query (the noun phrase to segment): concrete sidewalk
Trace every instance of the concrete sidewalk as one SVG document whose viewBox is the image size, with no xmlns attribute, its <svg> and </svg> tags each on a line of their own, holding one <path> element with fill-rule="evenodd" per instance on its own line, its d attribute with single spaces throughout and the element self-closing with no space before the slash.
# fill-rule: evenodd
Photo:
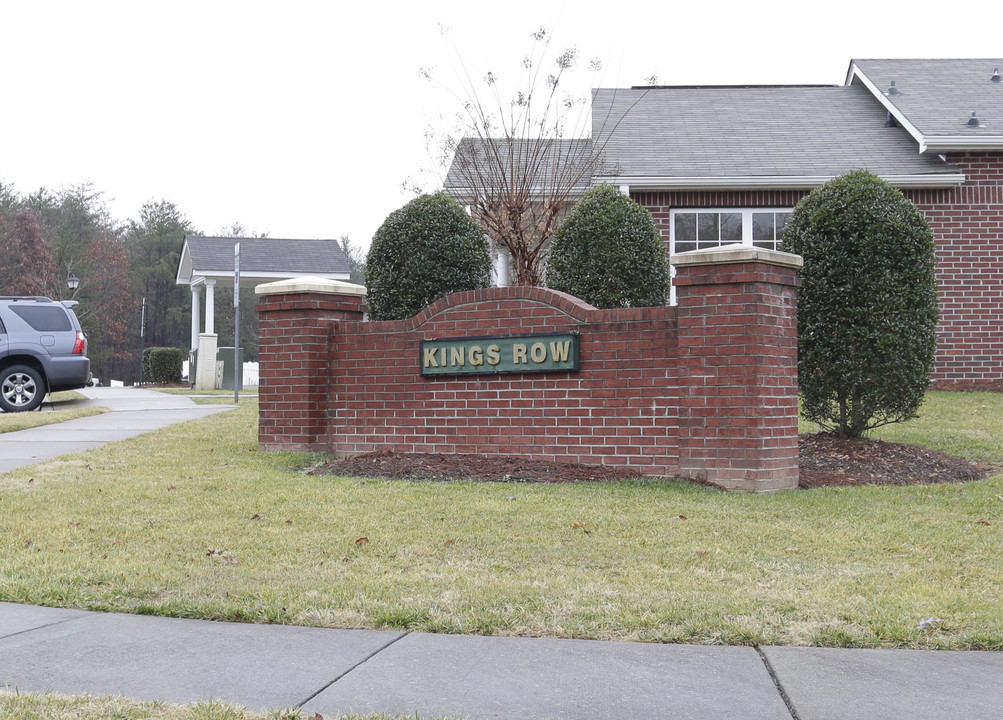
<svg viewBox="0 0 1003 720">
<path fill-rule="evenodd" d="M 102 387 L 79 390 L 88 400 L 62 404 L 64 406 L 94 406 L 107 408 L 109 412 L 101 414 L 9 433 L 0 433 L 0 473 L 66 454 L 90 449 L 109 442 L 128 438 L 178 423 L 211 415 L 235 407 L 227 404 L 197 405 L 189 397 L 130 387 Z"/>
<path fill-rule="evenodd" d="M 66 610 L 0 603 L 0 689 L 67 694 L 119 694 L 139 699 L 182 703 L 213 698 L 259 711 L 295 707 L 330 718 L 347 713 L 419 714 L 424 718 L 663 718 L 713 720 L 864 720 L 942 720 L 999 717 L 1003 698 L 1003 653 L 665 645 L 640 643 L 445 635 L 238 624 Z"/>
</svg>

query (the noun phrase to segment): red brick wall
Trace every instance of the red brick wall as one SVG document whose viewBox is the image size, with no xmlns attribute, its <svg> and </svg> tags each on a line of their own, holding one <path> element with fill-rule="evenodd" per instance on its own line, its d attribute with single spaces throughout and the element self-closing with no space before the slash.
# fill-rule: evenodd
<svg viewBox="0 0 1003 720">
<path fill-rule="evenodd" d="M 407 321 L 367 322 L 332 300 L 303 295 L 265 296 L 260 304 L 261 420 L 259 442 L 262 448 L 309 448 L 343 455 L 378 451 L 501 454 L 556 461 L 625 466 L 645 475 L 693 475 L 731 488 L 772 489 L 797 484 L 796 323 L 794 319 L 794 270 L 749 260 L 730 264 L 680 268 L 679 306 L 598 311 L 575 298 L 540 288 L 496 288 L 449 295 Z M 580 335 L 581 368 L 579 372 L 422 378 L 419 371 L 421 339 L 568 333 Z"/>
<path fill-rule="evenodd" d="M 938 330 L 938 351 L 934 379 L 976 386 L 1003 381 L 1003 153 L 962 153 L 948 155 L 948 161 L 958 167 L 966 176 L 966 184 L 956 189 L 906 192 L 924 213 L 934 231 L 937 247 L 939 293 L 941 301 L 941 318 Z"/>
<path fill-rule="evenodd" d="M 941 317 L 938 329 L 938 347 L 933 375 L 934 381 L 969 386 L 1003 382 L 1003 180 L 1003 153 L 960 153 L 948 155 L 948 160 L 966 174 L 966 183 L 959 188 L 940 190 L 905 190 L 904 194 L 923 212 L 934 233 L 937 247 L 937 272 L 941 304 Z M 670 231 L 670 210 L 681 208 L 793 207 L 808 191 L 728 191 L 722 192 L 635 192 L 631 197 L 652 212 L 668 245 Z"/>
<path fill-rule="evenodd" d="M 259 317 L 268 321 L 259 323 L 259 443 L 264 447 L 280 447 L 290 450 L 314 450 L 325 443 L 327 425 L 329 332 L 334 322 L 347 318 L 361 318 L 364 311 L 364 298 L 301 292 L 281 295 L 261 295 L 258 306 Z"/>
</svg>

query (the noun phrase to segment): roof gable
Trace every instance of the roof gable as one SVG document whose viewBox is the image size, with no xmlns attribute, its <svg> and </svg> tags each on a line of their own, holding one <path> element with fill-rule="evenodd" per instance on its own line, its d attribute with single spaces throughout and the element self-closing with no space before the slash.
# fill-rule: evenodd
<svg viewBox="0 0 1003 720">
<path fill-rule="evenodd" d="M 866 87 L 911 135 L 920 145 L 920 151 L 934 153 L 955 150 L 1003 150 L 1003 82 L 992 80 L 994 71 L 1003 67 L 1003 59 L 856 59 L 851 62 L 846 81 L 847 85 Z M 977 122 L 971 123 L 973 112 Z"/>
</svg>

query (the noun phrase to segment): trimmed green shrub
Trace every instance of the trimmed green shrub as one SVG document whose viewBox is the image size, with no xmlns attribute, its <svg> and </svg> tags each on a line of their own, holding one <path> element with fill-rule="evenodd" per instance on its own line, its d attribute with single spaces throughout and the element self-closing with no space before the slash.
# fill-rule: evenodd
<svg viewBox="0 0 1003 720">
<path fill-rule="evenodd" d="M 181 382 L 182 376 L 182 363 L 188 359 L 188 352 L 177 348 L 165 347 L 151 347 L 144 350 L 142 359 L 144 378 L 146 382 L 158 384 L 177 384 Z"/>
<path fill-rule="evenodd" d="M 570 211 L 554 234 L 548 257 L 546 279 L 547 287 L 576 296 L 599 308 L 654 306 L 665 304 L 670 285 L 670 277 L 666 249 L 649 212 L 610 185 L 601 185 L 588 190 Z"/>
<path fill-rule="evenodd" d="M 798 303 L 798 367 L 804 417 L 843 437 L 859 437 L 872 428 L 915 418 L 928 386 L 935 351 L 938 308 L 933 235 L 921 212 L 900 192 L 868 171 L 853 171 L 814 190 L 796 206 L 784 230 L 783 249 L 804 257 Z"/>
<path fill-rule="evenodd" d="M 482 229 L 455 201 L 442 193 L 420 196 L 389 215 L 374 236 L 366 261 L 367 302 L 369 317 L 374 320 L 404 319 L 414 316 L 429 304 L 447 294 L 489 286 L 491 263 L 489 245 Z"/>
</svg>

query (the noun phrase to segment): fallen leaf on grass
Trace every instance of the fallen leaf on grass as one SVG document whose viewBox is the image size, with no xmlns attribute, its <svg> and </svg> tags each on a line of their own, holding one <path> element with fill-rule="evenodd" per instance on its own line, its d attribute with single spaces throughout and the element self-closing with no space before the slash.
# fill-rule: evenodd
<svg viewBox="0 0 1003 720">
<path fill-rule="evenodd" d="M 211 549 L 206 552 L 206 557 L 212 557 L 222 562 L 230 564 L 240 564 L 236 556 L 229 552 L 224 550 Z"/>
<path fill-rule="evenodd" d="M 251 520 L 260 520 L 261 518 L 260 514 L 257 514 L 257 513 L 250 517 Z"/>
<path fill-rule="evenodd" d="M 991 524 L 990 522 L 984 519 L 980 519 L 977 521 L 979 525 L 988 526 L 992 525 Z"/>
<path fill-rule="evenodd" d="M 449 546 L 453 544 L 455 540 L 451 539 L 447 539 L 444 543 L 445 546 Z"/>
<path fill-rule="evenodd" d="M 371 542 L 367 539 L 369 538 L 364 536 L 357 539 L 355 542 L 356 545 L 360 545 Z"/>
</svg>

